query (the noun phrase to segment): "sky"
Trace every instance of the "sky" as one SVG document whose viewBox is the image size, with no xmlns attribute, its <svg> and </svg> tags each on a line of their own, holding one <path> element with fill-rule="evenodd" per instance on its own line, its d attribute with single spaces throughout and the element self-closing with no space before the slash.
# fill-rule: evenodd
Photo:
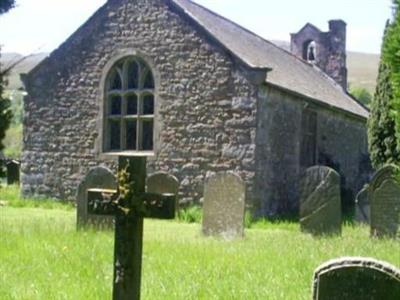
<svg viewBox="0 0 400 300">
<path fill-rule="evenodd" d="M 312 23 L 324 31 L 328 30 L 328 19 L 343 19 L 347 24 L 347 50 L 370 53 L 379 53 L 385 21 L 392 16 L 391 0 L 196 0 L 196 2 L 228 18 L 267 39 L 274 40 L 290 40 L 289 34 L 297 31 L 308 22 Z M 0 17 L 0 43 L 3 52 L 15 52 L 26 55 L 38 52 L 50 52 L 56 48 L 64 41 L 100 7 L 104 4 L 107 0 L 17 0 L 17 7 Z"/>
</svg>

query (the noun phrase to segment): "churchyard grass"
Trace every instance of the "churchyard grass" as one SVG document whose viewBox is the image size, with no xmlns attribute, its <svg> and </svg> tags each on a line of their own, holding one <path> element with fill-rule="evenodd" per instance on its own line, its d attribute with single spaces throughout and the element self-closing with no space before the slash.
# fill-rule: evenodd
<svg viewBox="0 0 400 300">
<path fill-rule="evenodd" d="M 400 267 L 400 242 L 388 239 L 370 239 L 368 226 L 344 225 L 342 237 L 315 238 L 299 231 L 299 224 L 294 222 L 260 222 L 245 231 L 246 237 L 242 240 L 228 241 L 202 237 L 200 225 L 172 221 L 146 220 L 144 228 L 142 299 L 311 299 L 311 281 L 314 269 L 323 262 L 329 259 L 342 256 L 368 256 L 387 261 Z M 11 205 L 0 207 L 0 299 L 110 299 L 112 287 L 113 234 L 111 230 L 98 232 L 91 230 L 76 232 L 76 211 L 67 205 L 47 208 L 27 206 L 14 208 L 10 200 Z M 1 189 L 0 198 L 4 198 L 6 189 Z"/>
</svg>

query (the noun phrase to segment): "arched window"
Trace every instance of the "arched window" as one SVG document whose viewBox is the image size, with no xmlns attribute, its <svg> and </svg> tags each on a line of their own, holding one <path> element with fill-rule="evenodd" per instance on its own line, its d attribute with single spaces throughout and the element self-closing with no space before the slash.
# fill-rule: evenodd
<svg viewBox="0 0 400 300">
<path fill-rule="evenodd" d="M 104 112 L 104 151 L 108 152 L 133 151 L 153 151 L 153 139 L 154 117 L 155 106 L 154 87 L 154 80 L 153 75 L 149 67 L 142 59 L 135 57 L 127 57 L 118 61 L 110 70 L 107 77 L 105 87 Z"/>
<path fill-rule="evenodd" d="M 305 42 L 303 46 L 303 59 L 307 61 L 312 63 L 316 61 L 317 49 L 317 47 L 315 41 L 310 40 L 310 41 Z"/>
</svg>

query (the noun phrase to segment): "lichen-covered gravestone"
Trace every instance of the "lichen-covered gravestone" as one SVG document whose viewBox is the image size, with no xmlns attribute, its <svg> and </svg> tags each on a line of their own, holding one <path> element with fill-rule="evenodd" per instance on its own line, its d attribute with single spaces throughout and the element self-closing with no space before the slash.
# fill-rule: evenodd
<svg viewBox="0 0 400 300">
<path fill-rule="evenodd" d="M 369 258 L 355 257 L 345 257 L 329 261 L 318 267 L 314 274 L 313 283 L 313 300 L 396 300 L 400 299 L 400 270 L 390 264 Z"/>
<path fill-rule="evenodd" d="M 203 215 L 202 230 L 205 235 L 211 235 L 220 236 L 229 239 L 237 237 L 242 237 L 244 233 L 245 196 L 246 185 L 239 176 L 231 173 L 222 172 L 214 175 L 208 178 L 205 184 L 204 192 Z"/>
<path fill-rule="evenodd" d="M 340 176 L 336 171 L 328 167 L 322 166 L 316 166 L 307 169 L 301 181 L 300 194 L 300 225 L 302 231 L 318 235 L 329 234 L 341 234 L 341 209 L 340 186 Z"/>
<path fill-rule="evenodd" d="M 393 165 L 389 165 L 380 169 L 375 175 L 370 185 L 370 192 L 369 197 L 370 197 L 371 233 L 372 236 L 381 237 L 385 236 L 392 237 L 400 237 L 400 184 L 399 179 L 400 173 L 400 169 Z"/>
<path fill-rule="evenodd" d="M 158 172 L 151 175 L 147 178 L 147 192 L 151 193 L 164 194 L 171 194 L 175 195 L 177 200 L 176 200 L 178 203 L 178 197 L 177 197 L 179 190 L 179 183 L 178 179 L 174 176 L 165 172 Z"/>
<path fill-rule="evenodd" d="M 355 202 L 355 219 L 357 222 L 370 224 L 370 208 L 368 196 L 369 190 L 369 186 L 367 185 L 357 194 Z"/>
<path fill-rule="evenodd" d="M 99 227 L 105 226 L 106 227 L 112 224 L 113 217 L 109 216 L 101 216 L 88 213 L 88 190 L 94 189 L 117 190 L 118 184 L 116 178 L 110 170 L 104 167 L 98 167 L 91 169 L 88 173 L 83 179 L 79 185 L 76 198 L 77 200 L 77 224 L 78 228 L 88 225 L 91 225 Z"/>
</svg>

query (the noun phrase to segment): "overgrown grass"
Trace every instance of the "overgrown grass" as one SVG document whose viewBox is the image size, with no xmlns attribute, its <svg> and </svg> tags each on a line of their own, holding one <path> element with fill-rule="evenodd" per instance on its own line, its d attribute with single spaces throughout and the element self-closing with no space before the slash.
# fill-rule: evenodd
<svg viewBox="0 0 400 300">
<path fill-rule="evenodd" d="M 10 186 L 4 185 L 0 185 L 0 200 L 2 204 L 8 206 L 18 208 L 23 208 L 21 207 L 30 208 L 58 209 L 61 210 L 74 210 L 74 205 L 70 202 L 66 202 L 55 199 L 43 198 L 31 198 L 25 199 L 21 197 L 20 193 L 19 186 L 15 185 Z"/>
<path fill-rule="evenodd" d="M 194 205 L 182 209 L 178 211 L 177 215 L 177 219 L 182 222 L 191 223 L 201 223 L 202 219 L 202 210 L 200 206 Z"/>
<path fill-rule="evenodd" d="M 369 238 L 369 227 L 344 225 L 342 237 L 331 237 L 315 238 L 300 232 L 296 222 L 273 223 L 266 221 L 253 224 L 252 229 L 246 229 L 244 240 L 227 241 L 213 238 L 206 238 L 201 235 L 201 226 L 197 224 L 187 224 L 174 221 L 145 220 L 142 290 L 142 299 L 311 299 L 311 282 L 313 271 L 317 266 L 328 259 L 344 256 L 368 256 L 387 261 L 400 267 L 400 241 L 384 239 L 380 240 Z M 75 231 L 75 211 L 61 207 L 50 209 L 25 207 L 21 208 L 6 206 L 0 208 L 0 299 L 110 299 L 112 287 L 113 231 Z"/>
</svg>

